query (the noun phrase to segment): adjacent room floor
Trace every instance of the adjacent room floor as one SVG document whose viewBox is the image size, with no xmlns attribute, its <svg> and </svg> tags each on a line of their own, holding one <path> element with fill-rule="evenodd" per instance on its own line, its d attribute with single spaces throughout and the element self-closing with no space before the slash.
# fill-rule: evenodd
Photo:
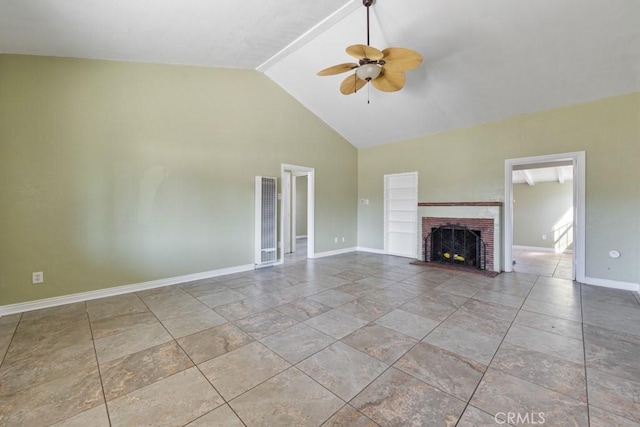
<svg viewBox="0 0 640 427">
<path fill-rule="evenodd" d="M 313 260 L 290 260 L 282 266 L 15 315 L 0 317 L 0 425 L 15 426 L 182 426 L 320 426 L 465 426 L 514 425 L 587 426 L 640 426 L 640 304 L 632 292 L 581 285 L 567 280 L 524 273 L 501 274 L 494 278 L 408 264 L 408 259 L 361 252 Z"/>
<path fill-rule="evenodd" d="M 564 279 L 573 279 L 573 254 L 571 251 L 558 254 L 552 251 L 539 251 L 530 249 L 514 248 L 512 254 L 514 262 L 513 270 L 517 272 L 528 273 L 549 277 L 554 277 Z"/>
</svg>

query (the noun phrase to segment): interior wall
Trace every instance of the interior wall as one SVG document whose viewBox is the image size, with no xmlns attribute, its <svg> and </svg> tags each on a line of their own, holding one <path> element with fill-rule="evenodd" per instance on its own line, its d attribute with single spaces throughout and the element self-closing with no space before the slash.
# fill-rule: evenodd
<svg viewBox="0 0 640 427">
<path fill-rule="evenodd" d="M 525 183 L 513 185 L 513 245 L 553 249 L 560 252 L 565 249 L 571 249 L 573 241 L 573 231 L 572 227 L 573 215 L 573 181 L 568 181 L 563 183 L 555 182 L 539 182 L 531 186 Z"/>
<path fill-rule="evenodd" d="M 303 236 L 307 236 L 307 176 L 298 176 L 296 179 L 296 226 L 295 235 L 296 237 Z"/>
<path fill-rule="evenodd" d="M 12 55 L 0 55 L 0 305 L 15 303 L 238 266 L 253 264 L 254 228 L 254 175 L 279 176 L 281 163 L 298 164 L 316 168 L 316 253 L 356 246 L 357 150 L 263 74 L 247 70 Z M 31 272 L 44 271 L 44 284 L 31 285 Z M 345 235 L 345 242 L 333 243 L 333 235 Z"/>
<path fill-rule="evenodd" d="M 640 169 L 637 164 L 640 154 L 640 94 L 634 93 L 507 119 L 499 121 L 360 150 L 358 154 L 358 199 L 369 199 L 369 205 L 358 205 L 358 247 L 383 250 L 383 174 L 418 170 L 419 174 L 419 201 L 424 202 L 467 201 L 504 201 L 504 167 L 506 159 L 579 151 L 586 151 L 586 276 L 633 283 L 640 283 L 640 208 Z M 615 248 L 623 255 L 617 259 L 610 258 L 607 253 Z"/>
</svg>

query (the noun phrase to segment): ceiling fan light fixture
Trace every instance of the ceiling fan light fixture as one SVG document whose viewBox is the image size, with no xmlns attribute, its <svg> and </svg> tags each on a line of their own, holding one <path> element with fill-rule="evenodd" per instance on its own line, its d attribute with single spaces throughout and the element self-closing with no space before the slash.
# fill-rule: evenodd
<svg viewBox="0 0 640 427">
<path fill-rule="evenodd" d="M 380 66 L 372 63 L 368 63 L 358 67 L 356 71 L 356 75 L 362 80 L 369 81 L 377 78 L 380 74 L 382 70 Z"/>
<path fill-rule="evenodd" d="M 321 70 L 317 74 L 321 76 L 329 76 L 355 70 L 355 72 L 345 79 L 340 86 L 340 92 L 344 95 L 349 95 L 355 93 L 370 82 L 378 90 L 385 92 L 395 92 L 403 88 L 406 80 L 405 71 L 411 70 L 419 66 L 423 60 L 422 56 L 417 52 L 407 48 L 397 47 L 390 47 L 382 51 L 370 46 L 369 9 L 375 0 L 362 0 L 367 12 L 367 45 L 359 44 L 351 45 L 346 48 L 346 53 L 352 57 L 358 59 L 357 63 L 352 62 L 335 65 Z"/>
</svg>

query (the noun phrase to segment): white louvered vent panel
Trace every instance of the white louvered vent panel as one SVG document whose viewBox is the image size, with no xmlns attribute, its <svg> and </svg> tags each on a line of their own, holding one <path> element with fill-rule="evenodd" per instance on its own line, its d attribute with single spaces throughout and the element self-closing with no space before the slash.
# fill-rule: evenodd
<svg viewBox="0 0 640 427">
<path fill-rule="evenodd" d="M 276 184 L 276 178 L 262 178 L 262 216 L 261 245 L 262 253 L 261 262 L 266 262 L 275 261 L 276 255 L 276 205 L 277 201 Z"/>
<path fill-rule="evenodd" d="M 277 255 L 277 178 L 271 177 L 256 177 L 256 253 L 255 262 L 257 266 L 263 266 L 272 264 L 276 261 Z"/>
</svg>

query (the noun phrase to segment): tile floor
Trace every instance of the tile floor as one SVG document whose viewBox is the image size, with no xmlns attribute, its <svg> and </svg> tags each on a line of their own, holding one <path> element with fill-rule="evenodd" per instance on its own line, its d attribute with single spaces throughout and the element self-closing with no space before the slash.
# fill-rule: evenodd
<svg viewBox="0 0 640 427">
<path fill-rule="evenodd" d="M 573 255 L 570 251 L 560 254 L 553 252 L 539 251 L 514 247 L 512 252 L 513 260 L 517 262 L 513 266 L 513 270 L 517 272 L 527 273 L 564 279 L 572 279 L 573 275 Z"/>
<path fill-rule="evenodd" d="M 320 426 L 474 426 L 511 425 L 588 426 L 640 426 L 640 307 L 637 296 L 631 292 L 581 285 L 567 280 L 524 273 L 500 274 L 496 278 L 411 265 L 407 259 L 364 253 L 352 253 L 314 260 L 290 260 L 283 266 L 20 314 L 0 317 L 0 425 L 15 426 Z"/>
</svg>

